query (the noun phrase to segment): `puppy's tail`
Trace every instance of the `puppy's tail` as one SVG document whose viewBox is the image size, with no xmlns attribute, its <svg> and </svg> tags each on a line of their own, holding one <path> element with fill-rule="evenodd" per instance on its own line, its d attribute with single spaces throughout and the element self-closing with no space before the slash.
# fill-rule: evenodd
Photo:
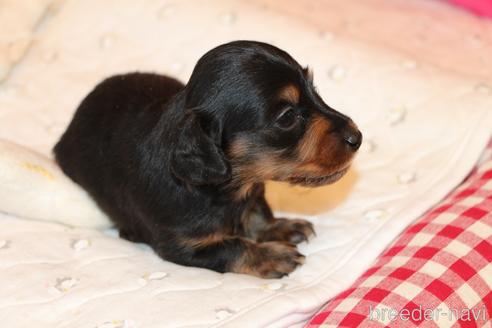
<svg viewBox="0 0 492 328">
<path fill-rule="evenodd" d="M 0 140 L 0 211 L 20 218 L 55 222 L 74 227 L 79 227 L 103 229 L 112 226 L 111 221 L 98 207 L 92 199 L 83 189 L 66 177 L 58 166 L 53 160 L 31 150 L 27 148 L 5 140 Z"/>
</svg>

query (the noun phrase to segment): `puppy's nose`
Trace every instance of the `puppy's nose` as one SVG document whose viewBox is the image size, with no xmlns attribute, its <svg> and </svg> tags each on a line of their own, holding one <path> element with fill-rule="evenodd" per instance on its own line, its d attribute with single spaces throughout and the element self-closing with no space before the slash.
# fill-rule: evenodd
<svg viewBox="0 0 492 328">
<path fill-rule="evenodd" d="M 360 131 L 356 129 L 352 130 L 353 129 L 347 129 L 342 135 L 343 139 L 348 146 L 354 151 L 358 150 L 362 142 L 362 135 Z"/>
</svg>

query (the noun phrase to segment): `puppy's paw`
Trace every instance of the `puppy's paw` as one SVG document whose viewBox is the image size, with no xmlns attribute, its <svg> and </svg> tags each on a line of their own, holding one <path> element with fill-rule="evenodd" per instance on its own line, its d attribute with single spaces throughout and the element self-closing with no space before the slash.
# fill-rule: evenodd
<svg viewBox="0 0 492 328">
<path fill-rule="evenodd" d="M 260 232 L 257 239 L 259 242 L 272 241 L 285 241 L 294 244 L 298 244 L 309 239 L 312 235 L 316 235 L 312 224 L 308 221 L 301 219 L 290 219 L 278 218 L 280 219 L 275 219 L 272 223 L 268 225 L 266 229 Z"/>
<path fill-rule="evenodd" d="M 305 257 L 297 251 L 297 249 L 294 245 L 284 242 L 266 242 L 262 243 L 252 244 L 239 260 L 236 263 L 233 268 L 232 272 L 243 273 L 253 275 L 263 278 L 271 279 L 280 278 L 290 273 L 295 270 L 297 266 L 304 263 Z"/>
</svg>

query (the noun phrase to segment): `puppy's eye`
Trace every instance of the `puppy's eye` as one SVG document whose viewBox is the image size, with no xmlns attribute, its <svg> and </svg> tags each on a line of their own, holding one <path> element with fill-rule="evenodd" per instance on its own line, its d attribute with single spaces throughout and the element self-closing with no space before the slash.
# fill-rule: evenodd
<svg viewBox="0 0 492 328">
<path fill-rule="evenodd" d="M 295 109 L 290 106 L 288 106 L 284 108 L 284 109 L 277 118 L 276 121 L 276 125 L 283 129 L 288 129 L 296 125 L 296 123 L 300 120 L 301 116 Z"/>
</svg>

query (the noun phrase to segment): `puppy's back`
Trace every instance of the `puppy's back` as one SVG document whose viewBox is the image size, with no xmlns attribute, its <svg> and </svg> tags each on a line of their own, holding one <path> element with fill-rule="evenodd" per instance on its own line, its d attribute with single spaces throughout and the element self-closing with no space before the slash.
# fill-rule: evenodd
<svg viewBox="0 0 492 328">
<path fill-rule="evenodd" d="M 165 112 L 166 104 L 185 86 L 178 81 L 165 76 L 146 73 L 131 73 L 111 77 L 101 82 L 86 96 L 77 109 L 71 122 L 54 149 L 55 158 L 62 169 L 70 178 L 90 192 L 97 202 L 105 194 L 104 187 L 111 188 L 114 193 L 117 181 L 125 179 L 125 173 L 124 166 L 132 165 L 128 162 L 133 157 L 138 146 Z"/>
</svg>

